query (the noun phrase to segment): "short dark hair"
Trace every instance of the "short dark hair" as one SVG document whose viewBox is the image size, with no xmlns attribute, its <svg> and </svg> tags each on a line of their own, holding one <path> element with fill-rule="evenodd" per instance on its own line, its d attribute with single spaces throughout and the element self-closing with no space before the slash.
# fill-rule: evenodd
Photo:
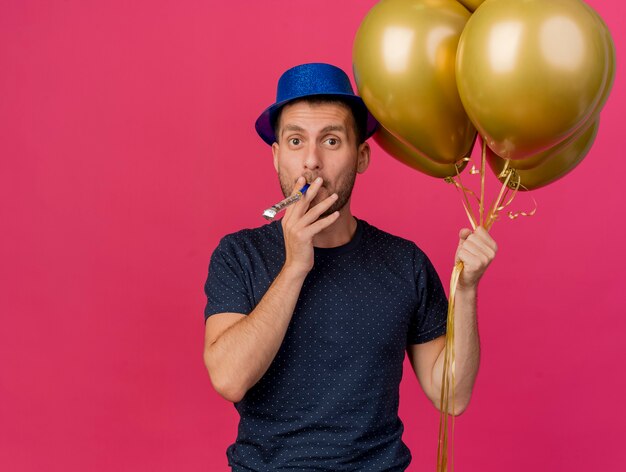
<svg viewBox="0 0 626 472">
<path fill-rule="evenodd" d="M 341 99 L 336 96 L 326 95 L 317 95 L 302 98 L 291 101 L 285 106 L 294 104 L 300 102 L 304 102 L 312 105 L 329 104 L 340 104 L 348 107 L 352 114 L 354 126 L 354 132 L 357 142 L 357 146 L 361 145 L 366 139 L 367 115 L 367 111 L 364 106 L 359 106 L 346 100 Z M 278 126 L 284 105 L 276 113 L 271 123 L 276 140 L 280 139 Z"/>
</svg>

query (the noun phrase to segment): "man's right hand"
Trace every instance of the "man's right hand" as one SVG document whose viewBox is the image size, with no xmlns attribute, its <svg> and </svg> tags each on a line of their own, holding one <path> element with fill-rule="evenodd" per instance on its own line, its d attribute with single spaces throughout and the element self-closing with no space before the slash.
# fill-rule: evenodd
<svg viewBox="0 0 626 472">
<path fill-rule="evenodd" d="M 281 222 L 283 229 L 285 244 L 286 258 L 284 268 L 304 276 L 313 268 L 314 260 L 313 238 L 336 221 L 339 216 L 339 210 L 324 218 L 319 219 L 322 214 L 330 208 L 337 199 L 337 195 L 333 194 L 309 209 L 311 202 L 317 194 L 324 180 L 318 177 L 310 186 L 304 196 L 299 201 L 288 208 Z M 307 182 L 302 175 L 297 181 L 292 194 L 296 193 Z"/>
</svg>

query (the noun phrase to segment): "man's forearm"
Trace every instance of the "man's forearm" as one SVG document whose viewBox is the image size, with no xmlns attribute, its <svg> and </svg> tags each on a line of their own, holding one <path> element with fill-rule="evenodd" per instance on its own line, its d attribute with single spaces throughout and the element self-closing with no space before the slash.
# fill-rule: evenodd
<svg viewBox="0 0 626 472">
<path fill-rule="evenodd" d="M 252 386 L 264 375 L 280 348 L 291 319 L 306 275 L 284 267 L 253 311 L 224 331 L 208 349 L 206 355 L 207 363 L 212 381 L 219 392 L 231 401 L 239 401 Z"/>
<path fill-rule="evenodd" d="M 461 289 L 456 291 L 455 302 L 455 330 L 454 334 L 455 358 L 455 400 L 454 411 L 448 411 L 452 414 L 460 414 L 468 406 L 479 367 L 480 348 L 477 324 L 477 289 Z M 444 367 L 445 347 L 433 367 L 433 381 L 438 405 L 441 392 L 443 367 Z"/>
</svg>

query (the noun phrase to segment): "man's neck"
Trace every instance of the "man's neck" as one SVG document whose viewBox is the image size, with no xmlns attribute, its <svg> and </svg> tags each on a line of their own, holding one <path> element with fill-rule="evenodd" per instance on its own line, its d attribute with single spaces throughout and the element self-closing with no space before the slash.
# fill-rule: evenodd
<svg viewBox="0 0 626 472">
<path fill-rule="evenodd" d="M 351 214 L 349 206 L 347 205 L 340 211 L 340 215 L 336 221 L 330 226 L 313 237 L 313 243 L 314 247 L 325 248 L 330 248 L 344 245 L 351 241 L 356 231 L 357 225 L 357 221 Z"/>
</svg>

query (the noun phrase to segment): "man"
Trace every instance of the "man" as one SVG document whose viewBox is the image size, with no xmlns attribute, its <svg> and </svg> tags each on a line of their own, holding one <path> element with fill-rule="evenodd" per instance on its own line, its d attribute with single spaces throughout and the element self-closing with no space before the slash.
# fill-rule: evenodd
<svg viewBox="0 0 626 472">
<path fill-rule="evenodd" d="M 401 438 L 404 426 L 398 417 L 399 388 L 405 351 L 426 395 L 438 407 L 444 355 L 447 302 L 441 283 L 428 258 L 414 243 L 382 231 L 351 215 L 350 202 L 355 176 L 368 168 L 371 149 L 366 141 L 377 127 L 360 98 L 354 95 L 346 73 L 328 64 L 304 64 L 286 71 L 279 81 L 277 99 L 257 120 L 256 131 L 272 148 L 274 164 L 284 196 L 295 193 L 307 182 L 311 184 L 303 199 L 288 208 L 282 220 L 224 237 L 212 256 L 205 288 L 208 300 L 205 310 L 206 328 L 204 358 L 213 386 L 225 399 L 234 402 L 241 418 L 236 442 L 227 449 L 228 462 L 234 471 L 313 470 L 404 471 L 412 458 Z M 478 368 L 479 348 L 476 320 L 476 293 L 479 279 L 495 255 L 496 244 L 482 228 L 473 232 L 463 229 L 455 257 L 465 263 L 456 296 L 456 410 L 450 413 L 459 414 L 467 407 Z"/>
</svg>

